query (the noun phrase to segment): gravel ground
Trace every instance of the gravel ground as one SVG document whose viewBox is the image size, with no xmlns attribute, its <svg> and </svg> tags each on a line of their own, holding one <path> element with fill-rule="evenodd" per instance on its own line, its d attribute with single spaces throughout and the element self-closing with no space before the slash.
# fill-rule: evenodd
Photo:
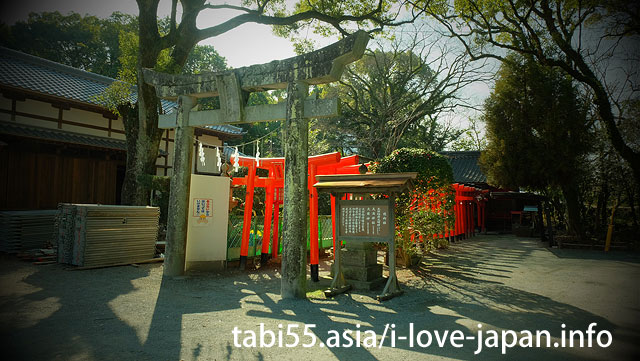
<svg viewBox="0 0 640 361">
<path fill-rule="evenodd" d="M 308 300 L 282 300 L 279 295 L 280 278 L 277 266 L 244 272 L 230 270 L 216 274 L 195 274 L 179 278 L 163 279 L 161 263 L 70 272 L 64 265 L 35 266 L 6 255 L 0 256 L 0 331 L 5 359 L 54 360 L 350 360 L 465 359 L 549 359 L 623 360 L 631 358 L 640 345 L 640 257 L 633 253 L 546 249 L 539 241 L 508 236 L 479 236 L 456 244 L 424 261 L 419 269 L 399 271 L 399 278 L 406 294 L 382 303 L 375 301 L 375 292 L 355 292 L 326 300 L 320 290 L 328 285 L 328 261 L 322 265 L 321 276 L 326 277 L 318 284 L 309 283 Z M 476 356 L 477 340 L 465 340 L 462 347 L 438 347 L 434 332 L 461 330 L 465 337 L 477 336 L 479 322 L 486 337 L 488 330 L 548 330 L 554 342 L 560 342 L 562 322 L 570 330 L 584 330 L 595 321 L 597 330 L 610 330 L 614 341 L 609 348 L 511 348 L 503 356 L 500 349 L 486 347 Z M 304 323 L 316 325 L 312 332 L 318 339 L 314 347 L 234 347 L 233 328 L 258 331 L 262 323 L 266 329 L 278 331 L 278 326 Z M 376 331 L 378 344 L 386 324 L 392 324 L 382 347 L 320 347 L 319 343 L 332 342 L 330 331 L 360 330 L 363 343 L 367 330 Z M 391 329 L 397 337 L 408 336 L 410 323 L 414 324 L 414 336 L 421 330 L 431 330 L 433 339 L 429 347 L 410 346 L 408 341 L 397 340 L 394 348 L 390 346 Z M 301 342 L 308 343 L 311 337 L 303 336 Z"/>
</svg>

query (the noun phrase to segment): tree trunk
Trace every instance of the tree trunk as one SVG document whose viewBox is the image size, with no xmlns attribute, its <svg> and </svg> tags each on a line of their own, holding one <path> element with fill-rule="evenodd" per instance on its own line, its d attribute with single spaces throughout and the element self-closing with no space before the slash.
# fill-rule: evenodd
<svg viewBox="0 0 640 361">
<path fill-rule="evenodd" d="M 139 177 L 143 174 L 156 175 L 156 161 L 158 156 L 160 143 L 163 131 L 157 127 L 158 117 L 158 99 L 153 88 L 144 84 L 139 84 L 138 101 L 138 117 L 125 122 L 125 126 L 127 146 L 127 166 L 122 191 L 122 203 L 129 205 L 148 205 L 150 198 L 150 185 L 140 181 Z"/>
<path fill-rule="evenodd" d="M 283 127 L 285 135 L 285 171 L 284 194 L 283 227 L 283 237 L 281 295 L 283 299 L 292 298 L 306 298 L 306 253 L 308 194 L 307 184 L 308 162 L 308 120 L 303 118 L 304 102 L 308 93 L 308 85 L 301 82 L 293 82 L 288 84 L 287 93 L 287 110 L 286 119 Z"/>
<path fill-rule="evenodd" d="M 596 229 L 599 231 L 602 229 L 606 229 L 607 225 L 607 218 L 608 216 L 607 207 L 609 199 L 609 187 L 606 178 L 608 175 L 603 174 L 604 179 L 601 185 L 600 190 L 598 194 L 596 211 L 595 222 Z"/>
<path fill-rule="evenodd" d="M 158 0 L 138 0 L 139 12 L 138 82 L 137 87 L 138 113 L 137 119 L 125 120 L 125 127 L 127 146 L 127 166 L 121 195 L 122 203 L 128 205 L 148 205 L 150 200 L 150 184 L 141 182 L 139 177 L 144 174 L 155 175 L 159 146 L 163 131 L 158 128 L 158 114 L 160 102 L 155 93 L 155 88 L 143 82 L 141 70 L 143 67 L 152 68 L 156 65 L 157 58 L 160 52 L 158 40 L 157 21 L 156 17 Z"/>
<path fill-rule="evenodd" d="M 126 105 L 119 106 L 119 111 L 122 116 L 126 139 L 127 150 L 126 159 L 126 170 L 121 193 L 121 203 L 125 205 L 132 205 L 136 204 L 133 199 L 134 191 L 136 187 L 135 158 L 139 124 L 138 123 L 138 119 L 139 113 L 137 103 L 135 107 L 130 107 Z"/>
<path fill-rule="evenodd" d="M 561 189 L 566 202 L 567 207 L 568 221 L 568 230 L 571 235 L 575 236 L 579 239 L 583 239 L 584 237 L 581 220 L 580 211 L 581 210 L 579 198 L 578 190 L 574 182 L 570 182 L 570 184 L 561 185 Z"/>
<path fill-rule="evenodd" d="M 626 144 L 617 126 L 615 118 L 611 110 L 611 103 L 609 100 L 608 95 L 600 83 L 591 86 L 596 95 L 595 102 L 600 116 L 605 125 L 608 137 L 613 147 L 618 153 L 627 163 L 631 169 L 636 184 L 640 184 L 640 153 L 634 151 L 630 146 Z"/>
</svg>

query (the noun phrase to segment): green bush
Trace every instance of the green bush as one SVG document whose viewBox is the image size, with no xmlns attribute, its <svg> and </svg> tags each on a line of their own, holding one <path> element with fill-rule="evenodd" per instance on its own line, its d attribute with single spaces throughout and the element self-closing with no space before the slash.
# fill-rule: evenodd
<svg viewBox="0 0 640 361">
<path fill-rule="evenodd" d="M 437 153 L 415 148 L 402 148 L 395 151 L 390 155 L 382 159 L 371 168 L 373 173 L 418 172 L 417 177 L 413 183 L 413 189 L 400 195 L 396 202 L 396 245 L 399 255 L 404 258 L 406 265 L 412 256 L 436 247 L 443 247 L 443 242 L 432 236 L 445 233 L 446 225 L 453 227 L 455 219 L 453 208 L 455 200 L 455 192 L 451 185 L 453 181 L 453 174 L 452 169 L 447 159 Z"/>
</svg>

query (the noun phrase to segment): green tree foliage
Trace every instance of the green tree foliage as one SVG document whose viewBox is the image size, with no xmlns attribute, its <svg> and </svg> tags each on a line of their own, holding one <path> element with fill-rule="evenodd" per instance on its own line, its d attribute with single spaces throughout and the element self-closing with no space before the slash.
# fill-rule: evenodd
<svg viewBox="0 0 640 361">
<path fill-rule="evenodd" d="M 329 87 L 327 92 L 340 98 L 343 103 L 342 115 L 340 119 L 330 119 L 319 122 L 327 134 L 332 134 L 331 142 L 334 146 L 341 145 L 353 152 L 373 158 L 385 157 L 398 147 L 420 147 L 440 151 L 463 132 L 438 119 L 440 115 L 463 103 L 458 94 L 461 88 L 475 80 L 472 70 L 463 57 L 445 58 L 452 54 L 440 54 L 441 48 L 434 49 L 433 44 L 414 37 L 407 42 L 398 39 L 385 47 L 379 44 L 379 49 L 366 52 L 364 57 L 349 68 L 338 85 Z"/>
<path fill-rule="evenodd" d="M 619 155 L 627 162 L 633 173 L 636 183 L 640 185 L 640 152 L 625 140 L 619 121 L 624 115 L 619 105 L 626 100 L 638 99 L 637 67 L 639 61 L 637 43 L 640 32 L 638 25 L 638 5 L 623 1 L 574 1 L 552 0 L 530 1 L 498 0 L 458 0 L 452 1 L 421 1 L 414 3 L 448 28 L 450 35 L 459 40 L 473 59 L 494 58 L 504 62 L 506 52 L 513 51 L 533 57 L 541 64 L 561 69 L 583 85 L 593 96 L 593 102 L 608 140 Z"/>
<path fill-rule="evenodd" d="M 121 66 L 120 37 L 121 32 L 128 32 L 135 33 L 137 29 L 137 17 L 116 12 L 106 19 L 100 19 L 94 16 L 72 13 L 68 15 L 63 15 L 58 12 L 44 12 L 42 13 L 31 13 L 26 21 L 19 21 L 6 28 L 6 35 L 0 38 L 0 43 L 5 46 L 67 65 L 111 77 L 116 77 Z"/>
<path fill-rule="evenodd" d="M 571 79 L 559 70 L 541 66 L 533 58 L 510 55 L 500 69 L 494 90 L 485 103 L 485 116 L 489 145 L 480 160 L 487 172 L 489 183 L 515 189 L 522 187 L 532 190 L 543 191 L 550 187 L 560 188 L 567 204 L 569 227 L 571 232 L 578 236 L 582 235 L 580 216 L 581 208 L 579 181 L 582 177 L 585 158 L 589 150 L 592 125 L 587 117 L 587 107 L 579 98 L 578 92 Z"/>
<path fill-rule="evenodd" d="M 415 189 L 422 191 L 427 191 L 434 188 L 447 187 L 452 184 L 454 180 L 451 166 L 446 158 L 435 152 L 423 149 L 415 148 L 402 148 L 394 151 L 388 156 L 383 158 L 374 164 L 371 170 L 376 173 L 418 172 L 417 177 L 413 184 Z"/>
<path fill-rule="evenodd" d="M 413 189 L 402 194 L 396 201 L 396 239 L 400 254 L 406 260 L 412 255 L 420 252 L 420 248 L 428 249 L 439 246 L 439 239 L 433 235 L 443 234 L 448 227 L 452 227 L 455 221 L 453 210 L 455 199 L 455 193 L 451 185 L 454 181 L 452 168 L 446 158 L 435 152 L 416 148 L 402 148 L 394 151 L 388 156 L 383 158 L 371 168 L 373 173 L 418 172 L 417 177 L 413 184 Z M 423 242 L 422 247 L 418 247 L 419 241 Z"/>
</svg>

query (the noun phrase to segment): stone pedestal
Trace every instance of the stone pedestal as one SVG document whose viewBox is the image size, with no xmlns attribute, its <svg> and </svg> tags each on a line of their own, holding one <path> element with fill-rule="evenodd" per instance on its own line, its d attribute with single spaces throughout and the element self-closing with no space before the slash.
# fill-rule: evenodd
<svg viewBox="0 0 640 361">
<path fill-rule="evenodd" d="M 342 250 L 342 264 L 345 281 L 355 289 L 361 289 L 370 290 L 378 288 L 385 284 L 386 279 L 382 277 L 382 273 L 383 265 L 377 263 L 377 252 L 372 243 L 358 242 L 347 242 L 345 249 Z"/>
</svg>

